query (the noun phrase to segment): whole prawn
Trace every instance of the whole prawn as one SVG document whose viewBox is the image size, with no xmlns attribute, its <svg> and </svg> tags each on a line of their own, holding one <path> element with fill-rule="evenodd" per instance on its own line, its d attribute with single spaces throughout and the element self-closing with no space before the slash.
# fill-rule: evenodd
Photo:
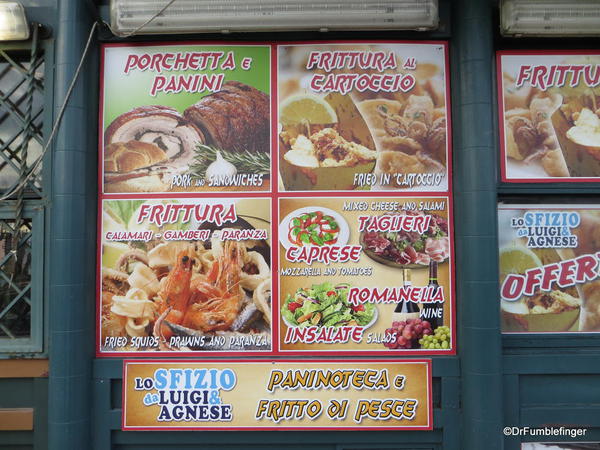
<svg viewBox="0 0 600 450">
<path fill-rule="evenodd" d="M 191 284 L 192 270 L 195 262 L 187 250 L 179 253 L 177 257 L 177 263 L 167 277 L 165 284 L 159 292 L 159 296 L 162 300 L 159 305 L 159 314 L 163 314 L 167 309 L 172 308 L 164 319 L 172 323 L 181 324 L 188 307 L 188 303 L 190 299 L 191 291 L 190 282 Z M 167 340 L 172 336 L 172 332 L 168 326 L 163 325 L 160 330 Z"/>
<path fill-rule="evenodd" d="M 208 332 L 225 330 L 229 329 L 239 313 L 242 301 L 243 292 L 240 286 L 240 276 L 242 268 L 242 261 L 240 245 L 235 241 L 228 241 L 224 243 L 223 254 L 215 260 L 206 277 L 194 282 L 188 308 L 183 320 L 183 326 Z"/>
</svg>

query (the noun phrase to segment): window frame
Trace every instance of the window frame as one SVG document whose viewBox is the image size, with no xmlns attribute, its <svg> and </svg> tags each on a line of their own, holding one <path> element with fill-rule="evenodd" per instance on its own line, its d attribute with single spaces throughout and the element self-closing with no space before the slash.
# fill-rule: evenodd
<svg viewBox="0 0 600 450">
<path fill-rule="evenodd" d="M 42 160 L 41 197 L 32 197 L 27 190 L 23 202 L 23 217 L 32 220 L 30 284 L 31 320 L 29 338 L 0 338 L 0 359 L 29 358 L 48 358 L 48 349 L 49 279 L 50 212 L 49 207 L 52 194 L 52 145 Z M 54 39 L 38 39 L 37 45 L 44 61 L 42 129 L 44 146 L 51 131 L 54 118 Z M 31 40 L 23 42 L 0 42 L 0 49 L 9 52 L 29 52 L 34 44 Z M 0 219 L 10 219 L 15 217 L 16 209 L 16 201 L 11 199 L 0 203 Z"/>
<path fill-rule="evenodd" d="M 45 214 L 45 207 L 40 201 L 28 201 L 23 208 L 23 217 L 31 220 L 31 240 L 30 244 L 31 254 L 30 281 L 30 336 L 26 338 L 0 338 L 0 359 L 11 357 L 21 353 L 42 353 L 44 349 L 44 324 L 45 320 L 44 295 L 44 270 L 46 255 L 44 246 Z M 0 205 L 0 219 L 14 219 L 16 211 L 16 203 L 12 201 L 8 204 Z M 42 254 L 34 253 L 34 249 L 40 249 Z"/>
</svg>

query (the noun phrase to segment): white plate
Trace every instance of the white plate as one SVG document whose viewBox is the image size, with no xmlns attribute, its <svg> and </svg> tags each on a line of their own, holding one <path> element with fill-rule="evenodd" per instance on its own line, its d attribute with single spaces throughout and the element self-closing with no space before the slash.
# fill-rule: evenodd
<svg viewBox="0 0 600 450">
<path fill-rule="evenodd" d="M 364 326 L 360 327 L 366 330 L 370 327 L 377 321 L 378 317 L 378 310 L 376 305 L 375 304 L 374 314 L 372 320 Z M 297 326 L 290 323 L 289 323 L 285 316 L 281 315 L 281 317 L 286 325 L 290 328 L 293 328 Z"/>
<path fill-rule="evenodd" d="M 330 209 L 318 206 L 312 206 L 310 207 L 305 207 L 297 209 L 286 216 L 281 222 L 279 226 L 279 239 L 281 243 L 286 249 L 291 247 L 296 244 L 291 243 L 288 238 L 289 228 L 289 223 L 296 217 L 305 213 L 320 211 L 324 213 L 324 215 L 331 215 L 339 225 L 339 229 L 338 238 L 336 244 L 341 246 L 346 244 L 348 242 L 350 235 L 350 231 L 347 221 L 338 213 Z"/>
</svg>

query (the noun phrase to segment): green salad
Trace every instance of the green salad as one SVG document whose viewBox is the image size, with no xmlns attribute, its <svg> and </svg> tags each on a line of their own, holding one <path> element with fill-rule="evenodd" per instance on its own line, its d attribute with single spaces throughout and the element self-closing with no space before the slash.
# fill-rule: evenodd
<svg viewBox="0 0 600 450">
<path fill-rule="evenodd" d="M 319 285 L 314 285 L 310 288 L 300 288 L 292 295 L 288 295 L 282 307 L 281 312 L 288 325 L 300 327 L 317 326 L 328 326 L 332 327 L 347 326 L 366 326 L 375 318 L 376 310 L 375 306 L 370 303 L 354 305 L 347 301 L 349 285 L 345 284 L 338 284 L 324 283 Z"/>
</svg>

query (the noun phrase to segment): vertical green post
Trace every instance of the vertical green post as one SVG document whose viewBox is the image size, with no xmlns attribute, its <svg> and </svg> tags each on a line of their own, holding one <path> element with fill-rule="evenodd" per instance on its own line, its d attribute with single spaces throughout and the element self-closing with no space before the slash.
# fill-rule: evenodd
<svg viewBox="0 0 600 450">
<path fill-rule="evenodd" d="M 49 399 L 48 448 L 52 450 L 91 449 L 90 432 L 94 322 L 95 207 L 96 185 L 96 166 L 94 111 L 90 111 L 88 92 L 98 89 L 89 82 L 96 78 L 89 60 L 83 69 L 65 112 L 61 127 L 57 134 L 52 155 L 52 173 L 44 173 L 51 178 L 50 281 L 50 297 L 47 302 L 49 309 Z M 72 79 L 86 43 L 91 22 L 85 3 L 80 0 L 58 0 L 58 11 L 56 31 L 54 116 L 56 116 Z"/>
<path fill-rule="evenodd" d="M 459 353 L 461 360 L 461 391 L 463 415 L 462 450 L 502 449 L 502 391 L 501 360 L 502 354 L 497 291 L 497 186 L 496 143 L 494 129 L 494 79 L 493 22 L 495 2 L 488 0 L 459 0 L 453 3 L 452 78 L 453 101 L 455 222 L 457 251 L 457 296 L 459 335 Z"/>
</svg>

